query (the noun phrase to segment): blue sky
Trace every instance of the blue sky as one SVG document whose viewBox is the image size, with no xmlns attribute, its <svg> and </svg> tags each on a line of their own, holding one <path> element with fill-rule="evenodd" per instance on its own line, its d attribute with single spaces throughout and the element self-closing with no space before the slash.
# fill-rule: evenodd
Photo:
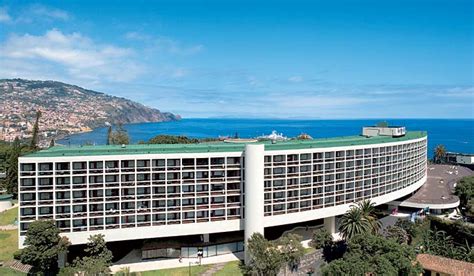
<svg viewBox="0 0 474 276">
<path fill-rule="evenodd" d="M 0 0 L 0 78 L 53 79 L 132 99 L 147 105 L 188 117 L 343 118 L 474 118 L 474 1 L 272 1 L 49 1 L 37 2 Z"/>
</svg>

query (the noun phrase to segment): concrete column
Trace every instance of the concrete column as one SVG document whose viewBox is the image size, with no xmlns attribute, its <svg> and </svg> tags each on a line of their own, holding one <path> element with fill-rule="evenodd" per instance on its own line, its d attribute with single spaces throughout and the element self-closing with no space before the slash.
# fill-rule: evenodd
<svg viewBox="0 0 474 276">
<path fill-rule="evenodd" d="M 331 217 L 324 218 L 324 226 L 327 231 L 331 234 L 335 234 L 336 233 L 335 216 Z"/>
<path fill-rule="evenodd" d="M 209 243 L 209 234 L 205 234 L 201 235 L 203 236 L 203 242 L 205 243 Z"/>
<path fill-rule="evenodd" d="M 245 159 L 245 214 L 244 229 L 245 243 L 256 232 L 264 234 L 264 228 L 263 224 L 264 214 L 264 144 L 249 144 L 245 146 L 245 151 L 244 155 Z M 245 256 L 245 262 L 248 263 L 249 257 L 246 253 Z"/>
</svg>

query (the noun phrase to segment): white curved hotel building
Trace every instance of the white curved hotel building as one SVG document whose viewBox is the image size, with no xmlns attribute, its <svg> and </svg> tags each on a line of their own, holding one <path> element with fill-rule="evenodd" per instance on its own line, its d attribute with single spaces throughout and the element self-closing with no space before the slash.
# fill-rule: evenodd
<svg viewBox="0 0 474 276">
<path fill-rule="evenodd" d="M 218 233 L 244 230 L 246 238 L 255 232 L 263 232 L 265 227 L 290 224 L 324 218 L 324 223 L 331 231 L 335 230 L 334 217 L 347 211 L 351 203 L 364 199 L 370 199 L 378 205 L 392 201 L 415 191 L 425 182 L 427 170 L 427 136 L 425 132 L 405 132 L 403 128 L 395 129 L 389 133 L 364 131 L 365 135 L 325 139 L 243 143 L 219 143 L 199 144 L 55 147 L 22 157 L 19 162 L 19 242 L 22 247 L 29 222 L 40 219 L 54 219 L 61 231 L 74 244 L 86 243 L 89 235 L 103 233 L 107 241 L 115 241 Z"/>
</svg>

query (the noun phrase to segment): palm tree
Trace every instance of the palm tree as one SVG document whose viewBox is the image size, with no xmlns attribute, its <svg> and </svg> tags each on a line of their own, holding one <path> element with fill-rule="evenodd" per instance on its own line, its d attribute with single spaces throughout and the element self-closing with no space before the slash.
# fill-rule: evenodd
<svg viewBox="0 0 474 276">
<path fill-rule="evenodd" d="M 441 163 L 445 158 L 446 153 L 446 149 L 444 145 L 437 145 L 434 152 L 435 156 L 435 163 Z"/>
<path fill-rule="evenodd" d="M 369 200 L 364 200 L 362 201 L 357 203 L 357 207 L 362 213 L 369 223 L 373 234 L 377 234 L 381 228 L 382 226 L 381 222 L 377 219 L 377 217 L 375 213 L 375 204 Z"/>
<path fill-rule="evenodd" d="M 371 232 L 372 227 L 370 223 L 364 215 L 362 211 L 356 206 L 352 206 L 351 209 L 346 212 L 342 217 L 340 223 L 339 229 L 344 239 L 349 240 L 356 235 L 359 234 L 367 233 Z"/>
<path fill-rule="evenodd" d="M 38 148 L 39 136 L 39 121 L 42 114 L 40 110 L 39 109 L 36 113 L 36 119 L 33 128 L 32 133 L 32 137 L 30 145 L 31 150 L 32 149 L 36 149 Z"/>
</svg>

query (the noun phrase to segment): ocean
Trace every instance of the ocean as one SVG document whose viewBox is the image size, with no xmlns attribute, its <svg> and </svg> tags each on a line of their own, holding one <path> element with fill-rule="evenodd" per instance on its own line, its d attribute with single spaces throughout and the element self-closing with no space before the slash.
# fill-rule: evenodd
<svg viewBox="0 0 474 276">
<path fill-rule="evenodd" d="M 130 136 L 132 144 L 141 141 L 145 141 L 159 134 L 180 135 L 196 138 L 227 136 L 237 135 L 242 138 L 249 138 L 269 134 L 274 130 L 288 137 L 294 137 L 304 132 L 315 138 L 356 135 L 360 134 L 363 126 L 373 125 L 382 120 L 377 119 L 331 120 L 297 120 L 275 119 L 183 119 L 179 121 L 158 123 L 147 123 L 129 124 L 124 126 Z M 474 119 L 388 119 L 387 122 L 391 125 L 397 125 L 406 126 L 407 130 L 420 130 L 428 132 L 428 156 L 432 157 L 434 148 L 439 144 L 444 144 L 448 151 L 467 153 L 474 153 Z M 87 143 L 98 144 L 106 144 L 107 128 L 99 128 L 89 132 L 72 135 L 57 142 L 64 145 L 82 145 Z"/>
</svg>

